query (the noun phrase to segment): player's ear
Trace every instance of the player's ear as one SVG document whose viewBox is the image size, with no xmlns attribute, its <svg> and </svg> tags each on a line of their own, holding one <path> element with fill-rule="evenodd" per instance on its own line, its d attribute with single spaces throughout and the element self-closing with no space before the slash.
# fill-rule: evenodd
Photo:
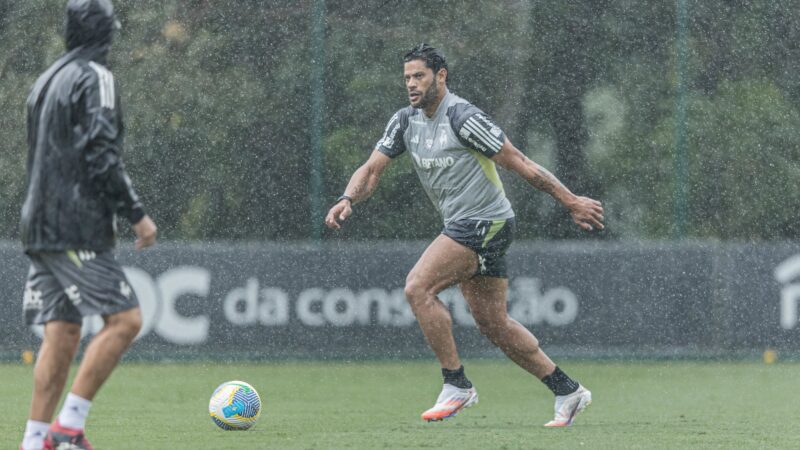
<svg viewBox="0 0 800 450">
<path fill-rule="evenodd" d="M 445 68 L 441 68 L 438 72 L 436 76 L 437 76 L 437 81 L 441 82 L 445 82 L 447 78 L 447 69 Z"/>
</svg>

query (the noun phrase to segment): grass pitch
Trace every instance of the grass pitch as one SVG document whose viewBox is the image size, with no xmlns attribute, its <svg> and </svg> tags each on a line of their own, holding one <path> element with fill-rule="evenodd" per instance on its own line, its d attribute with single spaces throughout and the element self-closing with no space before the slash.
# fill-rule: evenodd
<svg viewBox="0 0 800 450">
<path fill-rule="evenodd" d="M 800 441 L 800 396 L 798 389 L 799 363 L 768 364 L 732 362 L 636 362 L 624 363 L 560 361 L 561 367 L 592 390 L 594 402 L 569 429 L 547 429 L 541 426 L 552 417 L 553 397 L 543 385 L 512 364 L 501 360 L 466 360 L 467 374 L 478 389 L 481 403 L 442 423 L 423 423 L 418 416 L 434 402 L 442 383 L 435 361 L 355 363 L 319 363 L 311 362 L 244 364 L 215 363 L 169 364 L 122 364 L 95 400 L 87 425 L 87 434 L 99 450 L 150 449 L 415 449 L 445 448 L 460 449 L 495 449 L 756 448 L 797 448 Z M 265 405 L 257 426 L 246 432 L 228 432 L 218 429 L 207 416 L 207 401 L 213 389 L 221 382 L 235 378 L 250 382 L 259 392 Z M 29 403 L 32 367 L 8 364 L 0 366 L 0 392 L 9 420 L 0 422 L 0 448 L 18 448 Z"/>
</svg>

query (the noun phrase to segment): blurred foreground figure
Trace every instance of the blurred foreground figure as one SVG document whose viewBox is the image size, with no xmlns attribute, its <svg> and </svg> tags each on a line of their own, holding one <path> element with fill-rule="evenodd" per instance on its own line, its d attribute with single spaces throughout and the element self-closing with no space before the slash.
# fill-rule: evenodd
<svg viewBox="0 0 800 450">
<path fill-rule="evenodd" d="M 129 219 L 137 238 L 137 250 L 155 244 L 156 226 L 145 213 L 122 163 L 123 125 L 113 75 L 105 66 L 114 31 L 118 26 L 110 0 L 69 0 L 66 10 L 66 53 L 37 79 L 27 99 L 28 144 L 27 193 L 21 216 L 21 232 L 24 249 L 31 262 L 24 295 L 24 314 L 27 325 L 44 325 L 44 336 L 34 371 L 34 386 L 29 416 L 21 448 L 25 450 L 52 449 L 92 449 L 84 434 L 84 426 L 92 400 L 140 329 L 141 317 L 137 299 L 113 253 L 116 213 Z M 87 347 L 70 390 L 56 420 L 50 423 L 64 387 L 70 365 L 79 346 L 83 317 L 100 314 L 106 324 Z"/>
<path fill-rule="evenodd" d="M 551 195 L 569 210 L 575 223 L 585 230 L 603 229 L 603 210 L 600 202 L 573 194 L 549 172 L 529 159 L 515 147 L 485 113 L 447 89 L 448 68 L 442 52 L 426 44 L 420 44 L 404 56 L 404 77 L 410 106 L 399 110 L 391 119 L 382 138 L 366 163 L 355 171 L 344 193 L 326 216 L 326 226 L 337 230 L 351 214 L 353 204 L 366 200 L 374 191 L 384 170 L 392 159 L 407 151 L 412 155 L 414 167 L 427 194 L 444 219 L 444 229 L 425 251 L 406 278 L 405 294 L 427 340 L 441 364 L 445 384 L 434 406 L 421 414 L 425 421 L 445 420 L 479 401 L 476 389 L 465 375 L 452 334 L 452 321 L 448 309 L 436 296 L 443 290 L 457 283 L 481 332 L 513 361 L 542 381 L 555 395 L 555 418 L 544 426 L 569 426 L 577 413 L 591 403 L 591 392 L 560 370 L 539 347 L 535 335 L 507 315 L 508 282 L 505 254 L 512 241 L 515 227 L 514 213 L 505 195 L 495 164 L 516 173 L 534 187 Z"/>
</svg>

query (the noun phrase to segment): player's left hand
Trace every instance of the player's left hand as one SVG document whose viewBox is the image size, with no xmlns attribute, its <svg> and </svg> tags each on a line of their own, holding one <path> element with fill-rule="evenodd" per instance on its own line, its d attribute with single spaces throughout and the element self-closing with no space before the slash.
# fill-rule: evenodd
<svg viewBox="0 0 800 450">
<path fill-rule="evenodd" d="M 325 219 L 325 223 L 329 228 L 338 230 L 341 229 L 341 223 L 349 217 L 352 213 L 351 201 L 343 199 L 332 207 L 329 211 Z"/>
<path fill-rule="evenodd" d="M 568 207 L 574 222 L 584 230 L 588 231 L 599 230 L 603 230 L 604 226 L 603 222 L 604 218 L 603 214 L 604 212 L 601 202 L 587 197 L 578 196 Z"/>
</svg>

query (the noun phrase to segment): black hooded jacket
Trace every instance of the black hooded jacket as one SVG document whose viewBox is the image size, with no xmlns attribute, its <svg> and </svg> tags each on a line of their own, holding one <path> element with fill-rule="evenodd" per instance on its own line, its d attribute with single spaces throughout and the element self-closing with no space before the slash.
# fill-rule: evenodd
<svg viewBox="0 0 800 450">
<path fill-rule="evenodd" d="M 112 74 L 105 66 L 114 30 L 117 26 L 110 0 L 68 0 L 66 20 L 66 36 L 67 52 L 37 79 L 27 99 L 28 149 L 28 179 L 27 192 L 21 215 L 21 237 L 26 252 L 52 252 L 81 249 L 99 251 L 112 249 L 115 238 L 115 218 L 118 213 L 128 218 L 133 225 L 144 217 L 144 210 L 125 170 L 121 157 L 124 130 L 118 92 Z"/>
</svg>

